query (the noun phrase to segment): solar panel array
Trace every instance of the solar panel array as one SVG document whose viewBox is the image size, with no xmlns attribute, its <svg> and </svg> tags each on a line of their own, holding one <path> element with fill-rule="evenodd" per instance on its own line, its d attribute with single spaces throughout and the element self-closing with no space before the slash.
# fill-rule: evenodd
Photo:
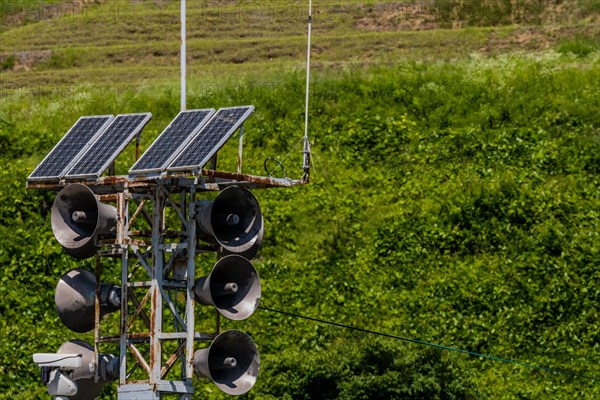
<svg viewBox="0 0 600 400">
<path fill-rule="evenodd" d="M 152 116 L 150 113 L 140 113 L 136 114 L 126 114 L 118 115 L 104 132 L 100 136 L 87 150 L 73 167 L 69 171 L 66 176 L 67 179 L 79 179 L 98 178 L 102 173 L 114 160 L 131 141 L 145 126 Z"/>
<path fill-rule="evenodd" d="M 54 148 L 30 175 L 27 181 L 57 181 L 61 179 L 97 179 L 101 175 L 132 140 L 141 132 L 152 116 L 149 112 L 148 113 L 124 114 L 116 116 L 91 116 L 81 117 Z M 205 166 L 232 135 L 254 111 L 254 106 L 220 108 L 217 112 L 213 109 L 182 111 L 165 129 L 129 171 L 131 175 L 146 174 L 150 175 L 173 171 L 196 172 Z"/>
<path fill-rule="evenodd" d="M 221 108 L 202 129 L 198 133 L 172 162 L 167 166 L 167 171 L 191 171 L 198 170 L 205 166 L 214 155 L 253 112 L 254 106 L 242 106 L 238 107 Z"/>
<path fill-rule="evenodd" d="M 182 111 L 177 116 L 164 130 L 148 149 L 128 172 L 132 175 L 155 173 L 159 173 L 165 169 L 171 161 L 188 143 L 208 121 L 215 112 L 215 108 L 206 109 Z"/>
<path fill-rule="evenodd" d="M 37 167 L 28 178 L 28 181 L 56 181 L 63 177 L 64 175 L 75 162 L 80 159 L 83 153 L 97 138 L 106 128 L 115 117 L 108 115 L 104 116 L 85 116 L 80 118 Z"/>
</svg>

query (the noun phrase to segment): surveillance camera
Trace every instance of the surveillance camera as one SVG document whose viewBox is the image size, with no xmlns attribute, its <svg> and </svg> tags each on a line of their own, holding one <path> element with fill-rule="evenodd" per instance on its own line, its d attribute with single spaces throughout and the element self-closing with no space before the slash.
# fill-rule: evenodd
<svg viewBox="0 0 600 400">
<path fill-rule="evenodd" d="M 33 355 L 33 361 L 41 367 L 44 368 L 54 368 L 62 370 L 73 370 L 79 368 L 83 366 L 83 360 L 81 354 L 68 354 L 46 353 L 37 353 Z"/>
<path fill-rule="evenodd" d="M 63 395 L 64 396 L 75 396 L 78 392 L 78 386 L 76 382 L 65 375 L 59 370 L 54 370 L 50 372 L 49 377 L 47 384 L 48 393 L 53 396 L 58 396 L 54 399 L 64 399 Z"/>
</svg>

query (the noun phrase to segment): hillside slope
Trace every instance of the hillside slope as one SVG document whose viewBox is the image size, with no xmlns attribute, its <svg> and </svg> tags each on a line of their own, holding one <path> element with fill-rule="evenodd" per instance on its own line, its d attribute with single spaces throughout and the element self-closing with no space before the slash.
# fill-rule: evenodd
<svg viewBox="0 0 600 400">
<path fill-rule="evenodd" d="M 317 68 L 393 64 L 401 60 L 449 60 L 477 53 L 492 55 L 515 51 L 537 51 L 555 47 L 566 39 L 579 36 L 597 43 L 600 36 L 599 11 L 592 1 L 521 1 L 512 6 L 510 1 L 471 2 L 431 1 L 426 2 L 364 1 L 314 2 L 314 61 Z M 0 33 L 0 65 L 4 65 L 2 76 L 4 90 L 26 90 L 33 85 L 56 91 L 65 85 L 126 84 L 170 79 L 177 75 L 179 60 L 179 6 L 177 1 L 144 1 L 83 2 L 80 6 L 61 7 L 51 3 L 65 15 L 57 16 L 38 6 L 28 14 L 33 23 L 17 26 Z M 276 70 L 283 67 L 301 67 L 305 52 L 307 10 L 305 2 L 277 0 L 263 2 L 231 1 L 188 1 L 188 33 L 189 75 L 192 82 L 220 82 L 234 76 L 250 75 L 256 80 L 255 71 Z"/>
</svg>

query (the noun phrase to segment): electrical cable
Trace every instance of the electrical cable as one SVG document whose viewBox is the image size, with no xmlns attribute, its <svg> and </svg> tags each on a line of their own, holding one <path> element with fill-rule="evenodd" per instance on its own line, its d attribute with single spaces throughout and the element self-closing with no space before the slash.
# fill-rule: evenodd
<svg viewBox="0 0 600 400">
<path fill-rule="evenodd" d="M 267 157 L 264 162 L 264 167 L 265 171 L 269 177 L 273 177 L 272 175 L 277 169 L 281 169 L 283 176 L 282 178 L 287 178 L 286 170 L 283 164 L 290 156 L 300 145 L 304 141 L 301 138 L 294 146 L 281 160 L 273 157 Z M 268 165 L 268 161 L 274 161 L 278 166 L 269 171 Z"/>
<path fill-rule="evenodd" d="M 563 375 L 568 375 L 575 378 L 581 378 L 595 381 L 600 379 L 595 377 L 584 375 L 569 371 L 550 368 L 499 357 L 484 354 L 429 342 L 371 330 L 335 322 L 288 312 L 277 310 L 262 306 L 257 308 L 267 311 L 320 323 L 365 333 L 394 339 L 421 345 L 423 345 L 449 351 L 465 354 L 476 357 L 485 358 L 491 360 L 510 364 L 551 373 Z"/>
<path fill-rule="evenodd" d="M 286 178 L 286 171 L 284 166 L 282 162 L 277 159 L 273 157 L 267 157 L 264 162 L 264 169 L 268 177 L 274 178 L 273 173 L 279 168 L 282 172 L 282 178 Z M 272 170 L 268 166 L 269 161 L 272 161 L 277 164 Z"/>
</svg>

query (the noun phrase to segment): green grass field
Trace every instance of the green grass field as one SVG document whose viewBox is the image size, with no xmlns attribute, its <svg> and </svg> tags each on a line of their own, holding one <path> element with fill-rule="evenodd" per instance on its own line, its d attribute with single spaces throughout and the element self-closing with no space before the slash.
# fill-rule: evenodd
<svg viewBox="0 0 600 400">
<path fill-rule="evenodd" d="M 505 0 L 474 2 L 430 1 L 428 7 L 388 1 L 315 2 L 315 12 L 310 127 L 314 163 L 311 185 L 290 189 L 255 191 L 265 216 L 265 241 L 255 263 L 261 277 L 265 307 L 563 371 L 555 373 L 385 338 L 261 310 L 245 322 L 222 321 L 225 329 L 234 328 L 250 333 L 261 351 L 261 376 L 247 399 L 597 399 L 600 393 L 598 302 L 600 298 L 600 83 L 599 8 L 590 1 L 517 1 L 515 7 Z M 65 3 L 21 2 L 11 9 L 3 3 L 0 39 L 0 230 L 0 399 L 48 399 L 30 354 L 54 350 L 67 339 L 79 338 L 92 342 L 92 334 L 75 334 L 60 324 L 53 305 L 54 287 L 61 274 L 74 267 L 93 269 L 92 261 L 78 262 L 64 254 L 52 234 L 48 213 L 56 194 L 25 190 L 26 177 L 80 115 L 153 112 L 141 140 L 145 149 L 179 111 L 178 1 L 109 1 L 66 9 Z M 257 110 L 245 126 L 245 172 L 262 175 L 265 158 L 278 157 L 289 177 L 300 177 L 302 156 L 298 146 L 303 134 L 306 21 L 305 2 L 226 1 L 189 1 L 189 108 L 254 104 Z M 234 170 L 238 144 L 229 142 L 219 155 L 220 168 Z M 197 380 L 195 399 L 225 399 L 213 385 Z M 134 160 L 131 147 L 118 159 L 117 172 L 125 173 Z M 197 324 L 212 323 L 212 310 L 200 309 Z M 207 272 L 215 259 L 198 257 L 198 271 Z M 108 387 L 102 399 L 115 399 L 117 389 Z M 118 320 L 114 314 L 105 319 L 106 327 Z"/>
<path fill-rule="evenodd" d="M 596 14 L 581 4 L 575 11 L 565 5 L 558 9 L 560 20 L 545 24 L 549 12 L 527 1 L 521 2 L 522 6 L 509 13 L 496 2 L 474 6 L 472 1 L 461 7 L 449 8 L 450 1 L 437 2 L 427 9 L 421 2 L 413 3 L 348 1 L 344 2 L 324 1 L 315 3 L 314 19 L 315 23 L 314 61 L 317 68 L 334 68 L 348 66 L 392 65 L 400 61 L 413 60 L 449 60 L 462 58 L 477 52 L 492 55 L 515 51 L 537 51 L 555 47 L 564 40 L 578 35 L 590 38 L 596 47 L 600 33 Z M 4 90 L 22 89 L 32 84 L 47 85 L 70 85 L 86 83 L 136 83 L 140 81 L 172 79 L 177 73 L 179 46 L 179 2 L 167 1 L 151 1 L 133 2 L 118 0 L 102 4 L 86 3 L 78 8 L 69 3 L 55 3 L 54 8 L 65 15 L 41 19 L 52 14 L 35 1 L 34 11 L 24 12 L 35 22 L 12 28 L 2 33 L 0 52 L 5 62 L 8 57 L 13 58 L 11 72 L 3 74 Z M 222 70 L 226 69 L 228 75 L 241 75 L 256 70 L 301 67 L 305 52 L 306 20 L 308 11 L 304 2 L 273 0 L 264 2 L 242 1 L 213 2 L 192 0 L 189 5 L 188 20 L 190 80 L 202 80 L 223 77 Z M 506 22 L 525 20 L 525 25 L 500 24 L 492 22 Z M 451 29 L 459 24 L 463 29 Z M 497 14 L 496 20 L 489 19 Z"/>
</svg>

